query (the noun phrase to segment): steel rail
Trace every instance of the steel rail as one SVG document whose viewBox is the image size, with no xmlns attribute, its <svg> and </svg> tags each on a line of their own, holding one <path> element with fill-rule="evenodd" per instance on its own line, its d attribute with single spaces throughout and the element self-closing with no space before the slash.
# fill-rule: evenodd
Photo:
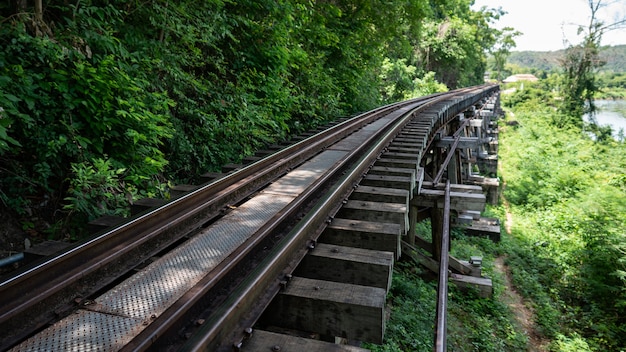
<svg viewBox="0 0 626 352">
<path fill-rule="evenodd" d="M 308 138 L 270 156 L 200 188 L 159 208 L 148 212 L 118 227 L 95 236 L 91 239 L 74 247 L 68 252 L 26 269 L 18 275 L 0 282 L 0 331 L 0 349 L 6 347 L 2 339 L 10 320 L 19 314 L 38 314 L 30 304 L 48 305 L 51 297 L 63 296 L 66 292 L 65 281 L 82 282 L 108 270 L 108 263 L 118 261 L 140 249 L 133 249 L 137 243 L 153 251 L 196 229 L 209 218 L 216 215 L 226 204 L 233 204 L 285 172 L 301 163 L 359 128 L 383 115 L 408 105 L 423 102 L 434 97 L 428 97 L 379 108 L 373 112 L 362 114 L 313 137 Z M 235 260 L 223 263 L 220 272 L 212 273 L 203 283 L 206 291 L 215 285 L 215 280 L 223 276 L 250 254 L 254 246 L 239 249 L 233 255 Z M 154 341 L 162 336 L 166 328 L 174 324 L 176 314 L 171 314 L 172 321 L 163 325 L 164 329 L 146 330 L 147 341 Z M 279 222 L 264 225 L 252 242 L 259 244 L 265 236 L 277 228 Z M 307 239 L 302 236 L 313 233 L 310 227 L 298 240 L 283 242 L 284 246 L 293 249 L 297 242 L 306 251 L 301 242 L 314 239 L 315 235 Z M 318 189 L 311 187 L 299 200 L 300 204 L 319 196 Z M 293 217 L 298 208 L 294 208 L 277 215 L 276 220 Z M 129 345 L 128 349 L 142 349 L 150 347 L 150 343 L 139 342 L 135 345 Z M 351 154 L 351 159 L 363 157 L 365 145 Z M 276 261 L 283 263 L 296 263 L 300 260 L 281 256 Z M 44 289 L 39 288 L 38 280 L 50 281 L 50 285 Z M 223 334 L 224 324 L 213 333 L 214 337 Z M 188 309 L 194 302 L 190 301 L 178 303 Z M 73 301 L 74 297 L 58 297 L 66 303 Z M 241 306 L 235 306 L 232 314 L 241 314 Z M 101 251 L 94 254 L 90 248 L 95 246 Z M 131 246 L 126 237 L 136 237 Z M 330 207 L 337 207 L 342 202 L 338 201 L 334 204 L 328 203 Z M 388 134 L 398 134 L 398 129 L 392 129 Z M 338 175 L 329 175 L 324 178 L 338 178 Z M 489 89 L 478 94 L 484 96 Z M 149 328 L 158 326 L 155 321 Z M 90 261 L 80 256 L 86 254 Z M 276 273 L 278 266 L 270 272 Z M 271 274 L 265 274 L 268 281 Z M 70 270 L 73 266 L 77 267 L 75 271 Z M 341 171 L 348 167 L 346 163 Z M 256 284 L 251 288 L 256 290 Z"/>
<path fill-rule="evenodd" d="M 437 296 L 436 317 L 435 340 L 434 352 L 445 352 L 447 348 L 446 344 L 447 328 L 447 313 L 448 277 L 448 266 L 449 258 L 448 254 L 450 241 L 449 237 L 450 217 L 450 181 L 448 179 L 445 188 L 441 245 L 441 252 L 439 268 Z"/>
<path fill-rule="evenodd" d="M 103 285 L 101 275 L 108 270 L 108 263 L 121 261 L 126 257 L 137 256 L 139 251 L 146 251 L 141 258 L 148 257 L 183 236 L 198 228 L 209 219 L 219 214 L 225 205 L 236 203 L 282 174 L 368 123 L 385 114 L 409 104 L 433 98 L 425 97 L 397 104 L 385 106 L 368 113 L 361 114 L 282 150 L 272 155 L 202 187 L 161 207 L 141 215 L 113 229 L 101 233 L 61 254 L 48 259 L 0 282 L 0 331 L 0 347 L 5 347 L 29 331 L 19 332 L 15 335 L 6 336 L 19 330 L 22 324 L 15 324 L 15 318 L 20 316 L 28 320 L 41 319 L 35 324 L 39 326 L 51 320 L 60 311 L 59 306 L 71 306 L 75 299 L 80 299 L 75 292 L 68 292 L 66 288 L 72 283 L 86 285 L 91 281 L 100 281 L 96 289 Z M 119 271 L 127 271 L 143 259 L 137 259 Z"/>
<path fill-rule="evenodd" d="M 330 218 L 334 215 L 362 177 L 397 133 L 411 120 L 416 112 L 426 108 L 434 102 L 419 106 L 408 112 L 386 130 L 383 136 L 374 136 L 370 142 L 366 145 L 367 149 L 362 147 L 353 151 L 347 161 L 359 157 L 355 165 L 351 166 L 349 172 L 325 194 L 315 207 L 285 238 L 274 251 L 252 275 L 250 280 L 245 282 L 231 301 L 214 313 L 208 324 L 192 339 L 181 349 L 185 351 L 212 350 L 228 350 L 233 348 L 232 344 L 224 344 L 218 339 L 226 329 L 235 332 L 229 336 L 231 341 L 235 341 L 234 347 L 238 347 L 246 335 L 245 328 L 253 325 L 258 316 L 248 317 L 243 324 L 237 322 L 241 316 L 241 312 L 252 308 L 252 304 L 259 305 L 259 299 L 265 299 L 260 306 L 265 307 L 281 288 L 280 281 L 287 280 L 282 284 L 288 284 L 288 276 L 307 253 L 307 242 L 314 246 L 315 242 Z M 316 192 L 316 188 L 309 191 Z M 338 171 L 344 169 L 343 165 Z"/>
<path fill-rule="evenodd" d="M 211 318 L 206 321 L 200 330 L 182 349 L 191 351 L 202 350 L 230 350 L 233 346 L 236 350 L 252 331 L 248 328 L 254 324 L 260 312 L 245 317 L 245 312 L 251 309 L 251 305 L 259 306 L 264 308 L 275 295 L 279 292 L 281 285 L 287 285 L 290 274 L 306 253 L 306 241 L 314 242 L 325 227 L 328 220 L 338 209 L 342 200 L 346 199 L 357 181 L 371 165 L 384 148 L 391 140 L 411 118 L 407 118 L 401 122 L 373 147 L 369 153 L 363 155 L 360 161 L 330 192 L 326 194 L 312 212 L 296 226 L 275 251 L 273 255 L 267 258 L 250 277 L 227 304 L 214 312 Z M 235 341 L 234 345 L 221 343 L 224 341 Z M 405 116 L 413 116 L 414 112 L 410 112 Z M 424 106 L 417 109 L 421 110 L 428 108 Z M 259 291 L 264 286 L 270 288 Z"/>
</svg>

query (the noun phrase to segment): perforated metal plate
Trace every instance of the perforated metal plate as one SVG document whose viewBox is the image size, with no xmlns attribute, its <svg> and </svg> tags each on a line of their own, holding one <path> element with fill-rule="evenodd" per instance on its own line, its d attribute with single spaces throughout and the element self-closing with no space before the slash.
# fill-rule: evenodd
<svg viewBox="0 0 626 352">
<path fill-rule="evenodd" d="M 58 323 L 45 330 L 33 338 L 14 348 L 13 351 L 35 352 L 46 351 L 111 351 L 118 350 L 131 340 L 131 338 L 140 332 L 141 320 L 105 314 L 83 310 L 69 316 L 62 323 Z"/>
<path fill-rule="evenodd" d="M 289 173 L 271 187 L 237 208 L 181 246 L 149 265 L 143 270 L 97 298 L 94 304 L 60 321 L 13 349 L 13 351 L 116 351 L 131 340 L 164 311 L 275 215 L 290 203 L 300 192 L 308 187 L 347 153 L 339 151 L 327 151 Z"/>
<path fill-rule="evenodd" d="M 348 154 L 344 151 L 328 150 L 321 153 L 312 159 L 286 175 L 266 188 L 262 193 L 268 193 L 295 196 L 300 194 L 315 181 L 325 173 L 335 164 Z"/>
</svg>

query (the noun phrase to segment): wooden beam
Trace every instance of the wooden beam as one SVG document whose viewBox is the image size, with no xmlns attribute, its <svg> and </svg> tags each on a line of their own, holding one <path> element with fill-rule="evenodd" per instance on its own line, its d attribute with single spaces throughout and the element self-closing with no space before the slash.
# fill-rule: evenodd
<svg viewBox="0 0 626 352">
<path fill-rule="evenodd" d="M 460 184 L 451 184 L 451 192 L 473 193 L 482 194 L 483 192 L 482 187 L 474 185 Z M 424 181 L 422 186 L 424 189 L 428 189 L 437 190 L 431 181 Z M 443 191 L 443 188 L 439 189 Z"/>
<path fill-rule="evenodd" d="M 488 143 L 488 141 L 477 137 L 460 137 L 460 141 L 456 148 L 463 149 L 470 149 L 475 148 L 480 145 L 484 143 Z M 436 147 L 448 147 L 454 143 L 454 137 L 445 137 L 440 140 L 436 142 Z"/>
<path fill-rule="evenodd" d="M 303 260 L 294 273 L 294 275 L 307 278 L 383 288 L 388 292 L 390 288 L 393 269 L 394 257 L 394 253 L 365 249 L 332 245 L 328 244 L 319 243 Z"/>
<path fill-rule="evenodd" d="M 269 326 L 288 327 L 294 329 L 312 332 L 328 336 L 334 336 L 380 344 L 382 343 L 385 329 L 385 309 L 386 291 L 381 288 L 348 284 L 297 277 L 293 277 L 285 289 L 276 296 L 266 311 L 265 315 L 262 319 L 262 323 Z"/>
<path fill-rule="evenodd" d="M 332 221 L 326 228 L 320 237 L 318 241 L 324 243 L 353 247 L 393 252 L 398 260 L 401 254 L 400 237 L 402 232 L 400 224 L 367 221 L 350 219 L 344 219 L 336 217 Z"/>
<path fill-rule="evenodd" d="M 399 168 L 409 168 L 413 169 L 417 171 L 419 161 L 417 160 L 394 159 L 390 158 L 386 158 L 382 157 L 376 161 L 375 166 L 381 166 Z"/>
<path fill-rule="evenodd" d="M 483 211 L 486 203 L 486 197 L 484 194 L 452 192 L 450 193 L 451 209 L 459 211 L 466 210 Z M 425 207 L 433 207 L 438 206 L 439 208 L 443 208 L 442 202 L 436 202 L 443 197 L 443 191 L 427 189 L 422 189 L 419 195 L 413 198 L 410 203 L 412 206 Z"/>
<path fill-rule="evenodd" d="M 461 288 L 470 288 L 478 290 L 479 297 L 487 298 L 493 296 L 493 287 L 492 280 L 488 278 L 477 277 L 455 274 L 451 274 L 449 280 Z"/>
<path fill-rule="evenodd" d="M 403 254 L 408 256 L 412 259 L 417 263 L 423 266 L 429 270 L 433 273 L 438 273 L 439 267 L 439 262 L 419 252 L 417 248 L 402 240 L 402 250 Z"/>
<path fill-rule="evenodd" d="M 405 204 L 397 203 L 386 203 L 366 201 L 348 200 L 346 204 L 338 211 L 337 216 L 341 218 L 345 218 L 359 220 L 384 222 L 387 223 L 396 223 L 401 225 L 402 235 L 406 234 L 409 225 L 408 218 L 408 209 Z"/>
<path fill-rule="evenodd" d="M 415 182 L 411 177 L 403 176 L 393 176 L 372 174 L 368 174 L 361 180 L 360 185 L 376 187 L 403 189 L 409 191 L 412 195 L 414 192 Z"/>
<path fill-rule="evenodd" d="M 404 189 L 390 188 L 377 187 L 361 185 L 353 191 L 349 198 L 352 200 L 373 201 L 404 204 L 408 207 L 409 203 L 409 198 L 410 192 Z"/>
<path fill-rule="evenodd" d="M 254 330 L 250 338 L 245 340 L 240 350 L 241 352 L 278 351 L 282 351 L 287 352 L 291 351 L 304 352 L 365 352 L 369 350 L 353 346 L 336 344 L 313 339 L 259 330 Z"/>
</svg>

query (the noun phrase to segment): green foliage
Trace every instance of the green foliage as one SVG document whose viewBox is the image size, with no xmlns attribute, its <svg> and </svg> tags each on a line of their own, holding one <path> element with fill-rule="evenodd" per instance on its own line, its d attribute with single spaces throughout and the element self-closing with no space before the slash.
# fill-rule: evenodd
<svg viewBox="0 0 626 352">
<path fill-rule="evenodd" d="M 267 1 L 152 1 L 143 3 L 123 1 L 52 1 L 47 2 L 43 14 L 28 13 L 33 7 L 21 8 L 19 13 L 8 7 L 0 7 L 0 172 L 0 200 L 20 213 L 57 214 L 67 196 L 79 199 L 73 187 L 78 168 L 86 171 L 95 160 L 108 160 L 112 170 L 126 170 L 111 182 L 135 186 L 138 192 L 159 194 L 161 181 L 192 182 L 196 176 L 253 153 L 257 149 L 336 118 L 367 110 L 391 101 L 444 90 L 441 81 L 451 87 L 482 82 L 485 54 L 475 48 L 488 46 L 494 39 L 489 24 L 498 14 L 492 10 L 471 11 L 469 0 L 421 1 L 348 1 L 316 2 L 296 0 Z M 80 204 L 93 200 L 94 204 L 81 206 L 72 203 L 74 216 L 92 217 L 98 204 L 94 197 L 87 197 Z M 434 40 L 429 36 L 441 26 L 443 33 Z"/>
<path fill-rule="evenodd" d="M 559 129 L 549 122 L 555 118 L 556 112 L 548 110 L 538 113 L 515 109 L 515 117 L 518 122 L 516 129 L 507 129 L 501 136 L 500 150 L 502 175 L 507 184 L 504 195 L 511 203 L 514 221 L 512 246 L 507 247 L 508 260 L 515 283 L 519 290 L 534 302 L 538 324 L 543 334 L 554 339 L 551 348 L 556 351 L 581 350 L 621 350 L 626 346 L 624 337 L 626 289 L 626 251 L 626 237 L 623 232 L 626 216 L 626 196 L 621 181 L 626 164 L 624 144 L 611 140 L 592 140 L 578 129 Z"/>
<path fill-rule="evenodd" d="M 126 185 L 122 178 L 126 170 L 122 168 L 118 169 L 113 169 L 110 160 L 97 159 L 90 163 L 73 164 L 72 169 L 73 175 L 68 192 L 68 196 L 64 199 L 69 202 L 64 208 L 68 210 L 80 212 L 87 215 L 90 219 L 94 219 L 104 215 L 127 215 L 128 211 L 127 206 L 129 197 L 131 200 L 137 191 L 132 185 Z"/>
<path fill-rule="evenodd" d="M 436 289 L 433 283 L 428 283 L 419 278 L 416 274 L 415 269 L 412 265 L 404 263 L 398 263 L 394 271 L 392 287 L 387 300 L 392 310 L 385 333 L 385 345 L 369 345 L 365 346 L 372 351 L 433 351 L 433 325 L 435 320 L 436 302 Z"/>
</svg>

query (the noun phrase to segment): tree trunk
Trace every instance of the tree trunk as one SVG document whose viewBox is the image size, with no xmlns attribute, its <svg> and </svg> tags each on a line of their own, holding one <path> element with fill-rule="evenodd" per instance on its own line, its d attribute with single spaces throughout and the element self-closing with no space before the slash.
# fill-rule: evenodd
<svg viewBox="0 0 626 352">
<path fill-rule="evenodd" d="M 35 0 L 35 18 L 36 22 L 40 24 L 43 23 L 43 9 L 42 0 Z"/>
</svg>

